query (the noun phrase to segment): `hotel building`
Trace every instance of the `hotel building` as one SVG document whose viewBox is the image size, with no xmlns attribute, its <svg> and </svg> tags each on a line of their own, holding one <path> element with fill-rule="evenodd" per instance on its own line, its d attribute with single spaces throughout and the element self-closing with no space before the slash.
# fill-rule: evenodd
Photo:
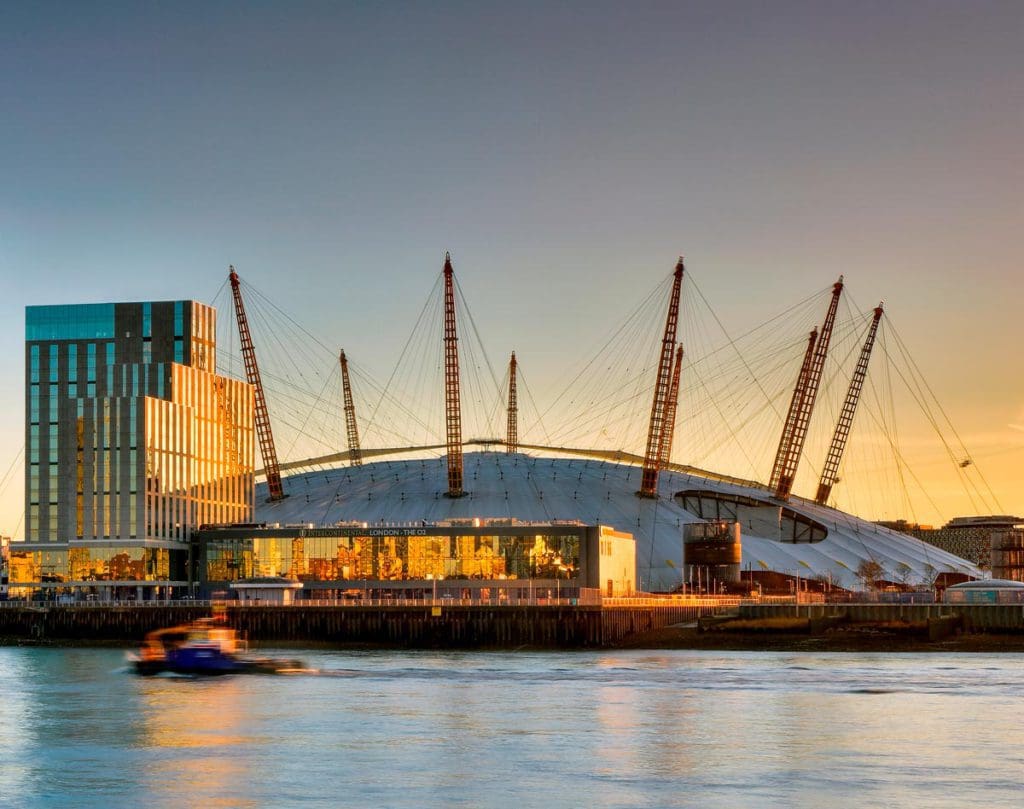
<svg viewBox="0 0 1024 809">
<path fill-rule="evenodd" d="M 216 311 L 193 300 L 26 307 L 25 539 L 10 548 L 10 594 L 95 592 L 98 597 L 153 597 L 180 593 L 188 584 L 189 541 L 193 530 L 202 524 L 246 522 L 252 520 L 254 489 L 253 393 L 249 384 L 216 374 Z"/>
</svg>

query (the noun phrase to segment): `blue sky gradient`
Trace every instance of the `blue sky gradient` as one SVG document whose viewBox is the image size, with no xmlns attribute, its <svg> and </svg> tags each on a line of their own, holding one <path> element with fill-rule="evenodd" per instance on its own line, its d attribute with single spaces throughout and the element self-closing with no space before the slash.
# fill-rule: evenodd
<svg viewBox="0 0 1024 809">
<path fill-rule="evenodd" d="M 1024 514 L 1024 371 L 1020 301 L 1024 285 L 1016 243 L 1023 231 L 1024 5 L 1010 2 L 415 4 L 269 3 L 38 3 L 0 5 L 0 283 L 0 474 L 23 444 L 23 306 L 36 303 L 214 297 L 230 263 L 313 332 L 334 339 L 385 379 L 448 251 L 494 358 L 515 347 L 539 394 L 552 389 L 569 361 L 599 340 L 605 320 L 635 302 L 670 272 L 680 252 L 728 328 L 740 332 L 844 274 L 861 307 L 881 298 L 967 443 L 993 455 L 988 474 L 1006 510 Z M 0 495 L 0 533 L 15 532 L 22 511 L 20 477 Z M 970 510 L 958 500 L 939 518 Z"/>
</svg>

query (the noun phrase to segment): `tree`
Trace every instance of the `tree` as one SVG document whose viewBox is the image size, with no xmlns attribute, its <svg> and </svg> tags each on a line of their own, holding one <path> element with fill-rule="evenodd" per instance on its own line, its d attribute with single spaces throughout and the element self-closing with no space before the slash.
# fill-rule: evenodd
<svg viewBox="0 0 1024 809">
<path fill-rule="evenodd" d="M 897 579 L 905 589 L 909 586 L 910 580 L 914 570 L 905 562 L 900 562 L 895 569 L 895 574 Z"/>
<path fill-rule="evenodd" d="M 874 590 L 876 587 L 876 583 L 882 576 L 884 572 L 882 565 L 872 559 L 864 559 L 858 566 L 856 573 L 863 583 L 866 590 Z"/>
</svg>

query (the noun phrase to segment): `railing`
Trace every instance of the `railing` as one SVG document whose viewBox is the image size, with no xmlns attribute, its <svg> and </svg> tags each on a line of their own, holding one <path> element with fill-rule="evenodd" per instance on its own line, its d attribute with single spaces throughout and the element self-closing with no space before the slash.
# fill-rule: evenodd
<svg viewBox="0 0 1024 809">
<path fill-rule="evenodd" d="M 50 608 L 57 607 L 96 608 L 127 607 L 158 608 L 195 606 L 200 607 L 211 607 L 224 602 L 196 599 L 146 600 L 78 600 L 62 601 L 58 599 L 47 600 L 9 599 L 0 602 L 0 609 Z"/>
<path fill-rule="evenodd" d="M 636 595 L 638 596 L 601 598 L 601 605 L 607 607 L 704 607 L 737 606 L 744 600 L 737 596 L 709 596 L 679 595 L 662 596 L 650 595 Z"/>
<path fill-rule="evenodd" d="M 269 599 L 210 600 L 192 599 L 152 600 L 77 600 L 71 601 L 49 600 L 44 601 L 23 599 L 0 601 L 0 609 L 52 608 L 67 607 L 88 609 L 97 608 L 136 607 L 148 609 L 157 609 L 175 607 L 194 607 L 211 608 L 215 606 L 225 606 L 233 608 L 260 607 L 381 607 L 392 606 L 409 607 L 484 606 L 601 606 L 602 601 L 581 597 L 466 598 L 442 597 L 433 598 L 429 596 L 422 598 L 394 597 L 362 597 L 338 599 L 302 599 L 286 604 Z"/>
<path fill-rule="evenodd" d="M 15 599 L 0 601 L 0 609 L 73 607 L 83 609 L 137 607 L 145 609 L 159 609 L 175 607 L 190 607 L 211 608 L 217 606 L 236 608 L 261 607 L 444 607 L 459 606 L 482 607 L 541 607 L 552 606 L 575 607 L 580 606 L 603 607 L 726 607 L 755 604 L 797 604 L 793 595 L 753 597 L 730 596 L 637 594 L 632 596 L 612 597 L 602 596 L 598 590 L 582 589 L 578 596 L 520 596 L 514 595 L 478 597 L 433 596 L 429 593 L 422 597 L 360 595 L 346 598 L 321 599 L 313 598 L 298 599 L 286 604 L 270 599 L 254 599 L 84 600 L 35 600 Z M 799 604 L 822 603 L 821 593 L 801 593 Z M 929 603 L 922 600 L 916 603 Z"/>
</svg>

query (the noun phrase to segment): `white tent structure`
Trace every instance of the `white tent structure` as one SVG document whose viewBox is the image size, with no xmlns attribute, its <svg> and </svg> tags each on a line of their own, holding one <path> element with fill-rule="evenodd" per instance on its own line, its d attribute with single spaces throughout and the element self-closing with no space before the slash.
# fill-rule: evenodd
<svg viewBox="0 0 1024 809">
<path fill-rule="evenodd" d="M 484 451 L 465 454 L 465 497 L 447 498 L 447 470 L 445 457 L 377 461 L 354 467 L 329 468 L 289 475 L 285 481 L 286 499 L 267 504 L 265 483 L 257 487 L 256 520 L 265 523 L 325 525 L 345 521 L 361 521 L 373 524 L 435 522 L 456 518 L 512 518 L 523 521 L 577 520 L 587 524 L 605 524 L 633 534 L 637 543 L 637 568 L 642 588 L 649 591 L 671 590 L 681 582 L 683 525 L 703 518 L 692 506 L 697 499 L 707 504 L 718 499 L 741 524 L 743 551 L 742 570 L 769 570 L 802 578 L 826 577 L 840 587 L 854 589 L 860 585 L 856 570 L 866 559 L 881 565 L 883 578 L 914 583 L 930 580 L 936 573 L 959 572 L 975 578 L 984 575 L 973 564 L 912 537 L 882 527 L 843 512 L 796 497 L 783 504 L 761 486 L 668 469 L 660 474 L 658 499 L 637 498 L 641 471 L 639 466 L 600 459 Z"/>
</svg>

